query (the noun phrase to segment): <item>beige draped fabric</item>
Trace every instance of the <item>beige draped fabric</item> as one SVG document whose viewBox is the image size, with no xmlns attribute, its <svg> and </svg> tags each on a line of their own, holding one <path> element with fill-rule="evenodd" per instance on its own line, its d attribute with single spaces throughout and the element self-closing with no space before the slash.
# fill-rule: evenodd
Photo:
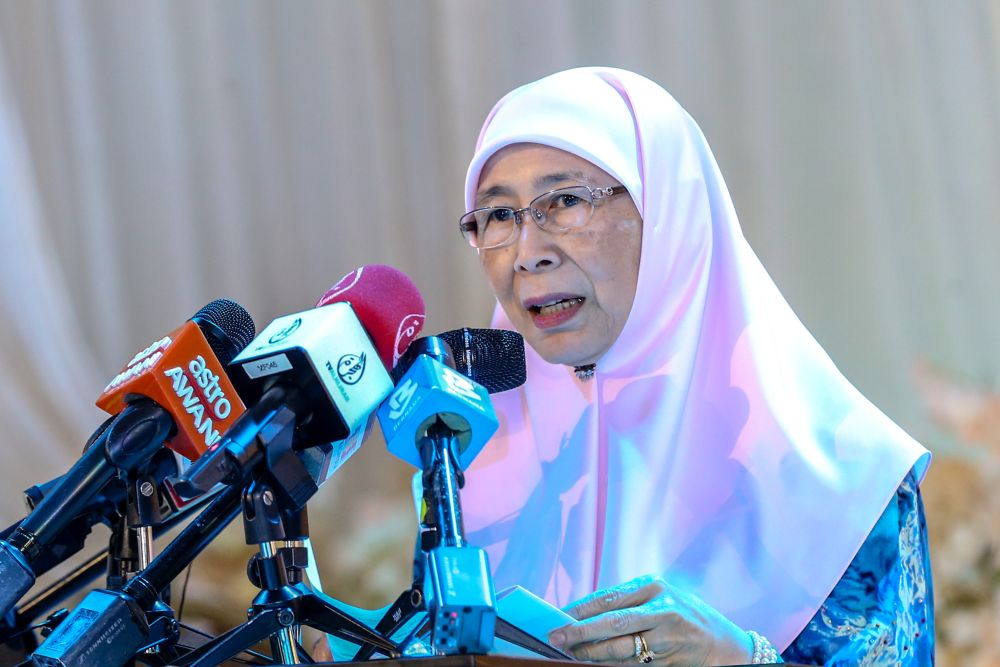
<svg viewBox="0 0 1000 667">
<path fill-rule="evenodd" d="M 949 437 L 934 428 L 914 387 L 913 364 L 924 359 L 989 389 L 1000 384 L 1000 142 L 1000 5 L 987 0 L 960 2 L 598 2 L 591 0 L 334 0 L 328 1 L 0 1 L 0 430 L 0 518 L 7 523 L 21 514 L 20 489 L 66 470 L 101 417 L 92 404 L 104 384 L 133 353 L 221 295 L 244 304 L 261 327 L 277 315 L 308 307 L 344 272 L 362 263 L 387 262 L 412 275 L 428 302 L 428 332 L 487 323 L 493 302 L 474 257 L 457 232 L 464 172 L 481 120 L 498 96 L 522 83 L 571 66 L 604 64 L 636 70 L 664 85 L 697 119 L 718 157 L 748 238 L 789 302 L 849 379 L 907 430 L 934 450 L 948 449 Z M 382 600 L 407 582 L 411 523 L 405 468 L 373 441 L 317 498 L 313 524 L 336 548 L 331 578 L 359 572 L 366 562 L 383 563 L 361 583 L 363 600 Z"/>
</svg>

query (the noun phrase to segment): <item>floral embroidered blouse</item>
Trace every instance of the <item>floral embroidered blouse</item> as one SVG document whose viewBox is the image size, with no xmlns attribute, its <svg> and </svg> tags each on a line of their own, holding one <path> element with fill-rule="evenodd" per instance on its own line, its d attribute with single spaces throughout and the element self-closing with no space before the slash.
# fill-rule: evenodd
<svg viewBox="0 0 1000 667">
<path fill-rule="evenodd" d="M 781 655 L 786 662 L 832 666 L 875 666 L 922 667 L 934 664 L 934 626 L 932 585 L 926 526 L 922 502 L 915 477 L 911 470 L 833 591 L 803 631 Z"/>
</svg>

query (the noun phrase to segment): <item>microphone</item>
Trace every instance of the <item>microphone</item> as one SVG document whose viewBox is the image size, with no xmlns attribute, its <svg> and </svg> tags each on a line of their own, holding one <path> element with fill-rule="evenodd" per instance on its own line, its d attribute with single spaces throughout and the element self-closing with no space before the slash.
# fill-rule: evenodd
<svg viewBox="0 0 1000 667">
<path fill-rule="evenodd" d="M 362 267 L 342 279 L 323 297 L 318 308 L 273 320 L 229 365 L 233 381 L 250 407 L 175 483 L 175 488 L 185 496 L 199 494 L 221 482 L 228 485 L 206 510 L 120 591 L 93 590 L 34 654 L 35 664 L 85 664 L 126 660 L 156 637 L 171 637 L 175 633 L 169 616 L 157 613 L 158 592 L 174 579 L 239 511 L 241 499 L 252 494 L 242 485 L 266 458 L 277 506 L 287 511 L 301 508 L 321 481 L 300 473 L 310 464 L 297 458 L 331 446 L 335 451 L 331 473 L 362 444 L 359 434 L 373 411 L 393 387 L 381 359 L 393 360 L 419 331 L 423 321 L 423 301 L 412 281 L 390 267 Z M 116 633 L 115 642 L 102 641 L 110 633 Z M 304 450 L 291 457 L 282 456 L 292 450 Z M 392 289 L 391 299 L 380 291 Z M 347 435 L 350 443 L 338 442 Z"/>
<path fill-rule="evenodd" d="M 526 382 L 526 368 L 523 337 L 515 331 L 500 329 L 470 328 L 462 328 L 441 333 L 437 335 L 450 346 L 457 371 L 485 388 L 490 395 L 519 387 Z"/>
<path fill-rule="evenodd" d="M 395 390 L 377 413 L 390 453 L 418 468 L 424 468 L 424 460 L 418 446 L 419 441 L 427 435 L 428 428 L 437 421 L 443 422 L 457 437 L 457 462 L 464 471 L 498 428 L 497 420 L 485 388 L 456 371 L 455 359 L 450 346 L 441 337 L 427 336 L 413 342 L 396 370 L 399 377 Z"/>
<path fill-rule="evenodd" d="M 422 564 L 431 626 L 431 642 L 434 649 L 447 654 L 486 653 L 492 648 L 497 621 L 496 604 L 486 552 L 465 543 L 458 490 L 463 482 L 461 471 L 467 467 L 499 427 L 486 388 L 456 371 L 456 356 L 444 338 L 454 339 L 466 372 L 475 376 L 478 370 L 473 358 L 486 362 L 478 377 L 497 376 L 496 390 L 511 388 L 524 381 L 523 341 L 518 334 L 488 334 L 495 341 L 503 341 L 499 355 L 484 337 L 475 342 L 473 330 L 465 329 L 415 340 L 400 361 L 397 388 L 377 413 L 391 453 L 423 470 L 424 512 L 421 522 L 421 548 L 427 554 L 417 561 L 418 576 Z"/>
<path fill-rule="evenodd" d="M 376 264 L 363 266 L 347 274 L 329 289 L 317 303 L 317 307 L 343 302 L 351 304 L 357 316 L 370 336 L 386 369 L 394 369 L 405 351 L 422 329 L 425 321 L 425 309 L 422 297 L 410 278 L 400 271 L 390 266 Z"/>
<path fill-rule="evenodd" d="M 139 397 L 146 397 L 161 406 L 170 415 L 176 415 L 176 433 L 165 444 L 190 460 L 196 460 L 206 449 L 219 440 L 221 435 L 245 409 L 223 368 L 254 338 L 255 328 L 251 316 L 238 303 L 219 298 L 205 306 L 182 326 L 138 353 L 108 385 L 96 403 L 98 407 L 113 415 L 121 412 Z"/>
<path fill-rule="evenodd" d="M 363 438 L 349 437 L 367 426 L 373 412 L 394 387 L 385 365 L 395 363 L 424 324 L 424 301 L 412 281 L 397 269 L 382 265 L 370 265 L 354 270 L 335 284 L 319 301 L 316 308 L 274 319 L 230 364 L 231 377 L 242 397 L 253 406 L 174 485 L 183 496 L 202 493 L 216 484 L 239 484 L 265 454 L 257 437 L 283 410 L 293 413 L 295 424 L 295 450 L 331 443 L 334 448 L 328 474 L 339 468 L 360 446 Z"/>
<path fill-rule="evenodd" d="M 0 590 L 0 615 L 7 614 L 37 578 L 32 565 L 82 512 L 119 471 L 134 473 L 146 465 L 163 443 L 187 458 L 197 458 L 245 409 L 222 368 L 254 335 L 253 321 L 243 308 L 230 300 L 217 300 L 202 308 L 191 320 L 138 353 L 108 385 L 96 403 L 114 417 L 51 492 L 43 498 L 6 540 L 0 541 L 0 580 L 6 583 Z"/>
<path fill-rule="evenodd" d="M 379 418 L 391 452 L 423 470 L 420 528 L 415 549 L 413 583 L 387 609 L 375 630 L 391 637 L 419 611 L 429 611 L 429 620 L 405 641 L 418 646 L 418 636 L 431 626 L 431 642 L 435 650 L 447 653 L 475 653 L 489 651 L 495 635 L 548 657 L 563 659 L 569 658 L 497 617 L 486 553 L 465 543 L 458 490 L 465 483 L 460 469 L 467 466 L 496 427 L 491 407 L 482 390 L 494 393 L 520 387 L 526 376 L 523 338 L 514 331 L 463 328 L 416 340 L 404 354 L 392 374 L 397 383 L 396 393 L 380 407 Z M 368 660 L 377 648 L 365 644 L 352 660 Z M 492 419 L 483 433 L 476 433 L 484 408 Z M 456 370 L 465 378 L 455 381 L 450 369 Z M 473 406 L 467 402 L 470 393 L 476 396 Z"/>
<path fill-rule="evenodd" d="M 100 491 L 92 496 L 81 510 L 32 562 L 31 567 L 36 576 L 41 575 L 81 550 L 94 525 L 103 523 L 112 528 L 117 520 L 126 514 L 126 506 L 130 485 L 124 480 L 113 478 Z M 146 467 L 147 479 L 158 489 L 154 496 L 159 502 L 158 513 L 161 524 L 174 516 L 178 517 L 197 501 L 182 499 L 172 488 L 171 479 L 183 473 L 190 464 L 188 460 L 167 448 L 161 448 L 155 452 Z M 47 482 L 34 485 L 24 491 L 24 498 L 29 511 L 33 510 L 59 486 L 65 476 L 59 476 Z"/>
</svg>

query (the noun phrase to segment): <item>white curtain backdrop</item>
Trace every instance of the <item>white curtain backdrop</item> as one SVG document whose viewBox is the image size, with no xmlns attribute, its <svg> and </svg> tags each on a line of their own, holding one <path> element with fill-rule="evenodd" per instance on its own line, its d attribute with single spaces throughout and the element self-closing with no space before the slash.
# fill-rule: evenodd
<svg viewBox="0 0 1000 667">
<path fill-rule="evenodd" d="M 593 0 L 356 0 L 281 2 L 241 0 L 4 0 L 0 5 L 0 458 L 0 518 L 6 523 L 22 515 L 21 489 L 65 471 L 102 417 L 92 404 L 106 382 L 132 354 L 220 295 L 243 303 L 261 327 L 275 316 L 310 306 L 341 274 L 363 263 L 389 263 L 412 275 L 428 302 L 428 332 L 487 323 L 493 302 L 474 257 L 457 232 L 463 176 L 481 122 L 495 99 L 519 84 L 571 66 L 604 64 L 634 69 L 665 85 L 702 125 L 727 178 L 746 234 L 790 303 L 849 378 L 892 417 L 932 449 L 948 448 L 948 437 L 934 429 L 913 385 L 913 366 L 921 358 L 994 390 L 1000 380 L 1000 75 L 1000 4 L 987 0 L 950 3 L 891 1 L 600 2 Z M 366 585 L 390 591 L 405 585 L 412 527 L 405 468 L 372 442 L 319 497 L 313 526 L 332 532 L 360 562 L 367 521 L 388 526 L 392 565 Z"/>
</svg>

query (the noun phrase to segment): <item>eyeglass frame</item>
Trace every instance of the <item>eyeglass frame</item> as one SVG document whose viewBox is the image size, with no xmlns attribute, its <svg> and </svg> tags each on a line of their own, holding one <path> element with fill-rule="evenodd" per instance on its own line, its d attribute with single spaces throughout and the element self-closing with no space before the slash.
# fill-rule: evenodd
<svg viewBox="0 0 1000 667">
<path fill-rule="evenodd" d="M 524 212 L 537 212 L 544 219 L 546 214 L 532 205 L 540 199 L 551 195 L 562 190 L 581 188 L 586 188 L 591 196 L 591 218 L 598 203 L 618 194 L 622 194 L 628 191 L 624 185 L 617 185 L 601 187 L 593 187 L 582 183 L 578 185 L 559 187 L 541 194 L 532 199 L 527 206 L 519 209 L 509 206 L 489 206 L 477 208 L 467 212 L 460 217 L 459 224 L 460 233 L 468 240 L 466 233 L 474 230 L 468 227 L 471 223 L 463 221 L 469 216 L 480 211 L 505 210 L 511 211 L 514 217 L 514 223 L 511 228 L 512 233 L 507 240 L 499 244 L 486 247 L 478 247 L 469 242 L 470 246 L 478 251 L 502 248 L 512 244 L 518 235 L 514 232 L 518 225 L 523 225 Z M 533 214 L 529 217 L 541 231 L 552 233 L 552 229 L 544 227 L 537 216 Z M 557 228 L 563 232 L 575 227 Z M 589 217 L 580 227 L 584 226 L 590 219 Z"/>
</svg>

